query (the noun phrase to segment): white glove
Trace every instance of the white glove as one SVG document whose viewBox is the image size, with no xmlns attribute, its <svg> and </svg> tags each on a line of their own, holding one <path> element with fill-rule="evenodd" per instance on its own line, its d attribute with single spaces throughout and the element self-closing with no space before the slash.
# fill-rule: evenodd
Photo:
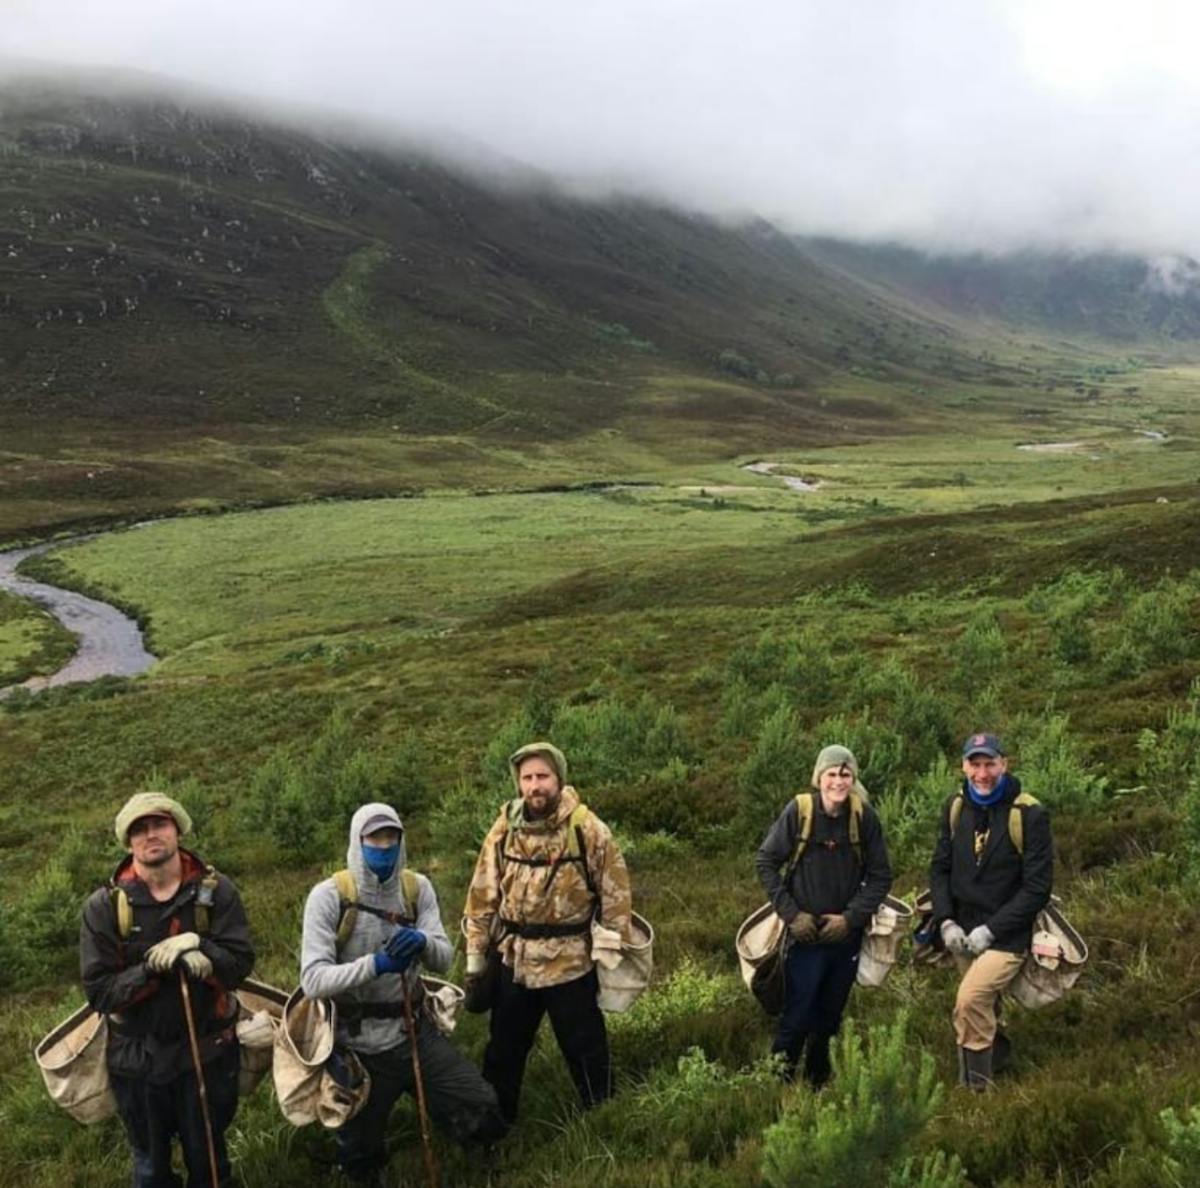
<svg viewBox="0 0 1200 1188">
<path fill-rule="evenodd" d="M 968 939 L 965 932 L 955 920 L 945 920 L 941 926 L 941 934 L 945 950 L 953 955 L 963 956 L 968 955 Z"/>
<path fill-rule="evenodd" d="M 160 974 L 168 972 L 177 960 L 186 953 L 199 948 L 200 938 L 195 932 L 185 932 L 168 938 L 152 946 L 146 953 L 145 962 L 152 971 Z"/>
<path fill-rule="evenodd" d="M 966 948 L 969 955 L 976 957 L 988 950 L 994 942 L 994 935 L 986 925 L 981 925 L 974 928 L 966 938 Z"/>
<path fill-rule="evenodd" d="M 472 976 L 482 974 L 486 971 L 487 965 L 487 956 L 483 953 L 468 953 L 466 957 L 466 961 L 465 976 Z"/>
<path fill-rule="evenodd" d="M 188 977 L 194 980 L 204 980 L 213 976 L 214 971 L 213 962 L 198 948 L 184 953 L 180 959 L 180 963 L 184 968 Z"/>
</svg>

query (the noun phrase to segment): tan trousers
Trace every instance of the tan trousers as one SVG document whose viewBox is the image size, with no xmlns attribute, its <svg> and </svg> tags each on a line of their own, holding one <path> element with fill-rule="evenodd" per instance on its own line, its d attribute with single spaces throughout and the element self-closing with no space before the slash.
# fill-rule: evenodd
<svg viewBox="0 0 1200 1188">
<path fill-rule="evenodd" d="M 993 1046 L 998 1026 L 1000 995 L 1018 974 L 1026 955 L 989 950 L 975 958 L 955 956 L 954 960 L 962 976 L 957 993 L 953 1018 L 958 1046 L 977 1051 Z"/>
</svg>

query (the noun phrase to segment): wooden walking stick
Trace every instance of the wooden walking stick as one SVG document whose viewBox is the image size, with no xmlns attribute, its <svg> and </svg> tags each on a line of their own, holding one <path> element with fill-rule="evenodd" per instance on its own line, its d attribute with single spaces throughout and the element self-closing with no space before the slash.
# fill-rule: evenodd
<svg viewBox="0 0 1200 1188">
<path fill-rule="evenodd" d="M 430 1188 L 438 1188 L 439 1176 L 433 1148 L 414 1019 L 407 976 L 402 975 L 402 997 L 406 1024 L 409 1036 L 420 1126 L 427 1177 Z"/>
<path fill-rule="evenodd" d="M 212 1188 L 220 1188 L 218 1168 L 210 1113 L 208 1104 L 206 1087 L 187 979 L 183 966 L 179 964 L 178 968 L 181 994 L 185 1012 L 189 1041 L 198 1088 L 199 1097 L 207 1144 Z"/>
</svg>

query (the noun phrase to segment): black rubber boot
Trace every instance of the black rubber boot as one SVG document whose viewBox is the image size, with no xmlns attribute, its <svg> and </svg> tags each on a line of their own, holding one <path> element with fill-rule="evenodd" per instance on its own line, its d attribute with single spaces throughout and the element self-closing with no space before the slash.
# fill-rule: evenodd
<svg viewBox="0 0 1200 1188">
<path fill-rule="evenodd" d="M 969 1089 L 976 1092 L 984 1092 L 993 1088 L 993 1049 L 990 1047 L 982 1050 L 960 1049 L 961 1066 L 964 1074 L 964 1082 Z"/>
<path fill-rule="evenodd" d="M 997 1031 L 993 1044 L 993 1072 L 997 1076 L 1007 1071 L 1011 1067 L 1012 1045 L 1010 1039 L 1003 1031 Z"/>
<path fill-rule="evenodd" d="M 832 1073 L 830 1053 L 831 1036 L 823 1034 L 814 1034 L 809 1037 L 804 1055 L 804 1078 L 813 1089 L 820 1089 L 830 1080 Z"/>
</svg>

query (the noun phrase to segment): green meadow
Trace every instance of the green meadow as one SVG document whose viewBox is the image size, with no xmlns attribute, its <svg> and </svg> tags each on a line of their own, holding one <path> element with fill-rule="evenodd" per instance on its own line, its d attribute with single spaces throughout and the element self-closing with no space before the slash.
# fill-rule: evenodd
<svg viewBox="0 0 1200 1188">
<path fill-rule="evenodd" d="M 567 752 L 583 798 L 614 826 L 633 871 L 636 906 L 657 926 L 657 981 L 630 1013 L 610 1020 L 620 1094 L 581 1117 L 549 1034 L 533 1056 L 520 1125 L 486 1161 L 439 1146 L 446 1182 L 467 1185 L 893 1185 L 1126 1186 L 1194 1183 L 1200 1131 L 1200 1003 L 1194 986 L 1200 878 L 1200 408 L 1193 370 L 1140 372 L 1095 403 L 1068 392 L 962 390 L 959 402 L 914 398 L 908 415 L 857 421 L 828 407 L 851 392 L 827 392 L 828 437 L 714 445 L 685 416 L 668 446 L 630 413 L 615 428 L 562 445 L 374 438 L 321 439 L 360 493 L 381 473 L 390 498 L 305 500 L 281 478 L 281 507 L 165 519 L 112 532 L 26 563 L 25 572 L 105 596 L 137 613 L 161 662 L 142 678 L 12 697 L 0 706 L 0 901 L 0 1160 L 7 1185 L 115 1187 L 129 1175 L 116 1123 L 86 1130 L 54 1111 L 28 1055 L 30 1044 L 80 1000 L 75 962 L 79 901 L 118 861 L 110 820 L 132 790 L 165 786 L 195 811 L 195 847 L 240 883 L 256 933 L 259 976 L 289 989 L 295 982 L 301 908 L 308 886 L 341 863 L 350 811 L 367 798 L 391 800 L 407 820 L 411 862 L 434 878 L 453 932 L 477 845 L 506 793 L 505 755 L 531 736 L 551 735 Z M 752 856 L 764 829 L 808 777 L 818 747 L 839 740 L 855 748 L 888 831 L 900 894 L 919 891 L 962 735 L 985 725 L 1008 737 L 1017 773 L 1054 814 L 1058 894 L 1092 949 L 1086 977 L 1062 1002 L 1033 1014 L 1010 1008 L 1016 1067 L 986 1101 L 954 1088 L 953 977 L 901 964 L 880 991 L 855 991 L 832 1089 L 784 1088 L 764 1062 L 771 1026 L 739 983 L 732 945 L 738 922 L 760 902 Z M 265 1086 L 239 1112 L 232 1145 L 246 1185 L 319 1184 L 330 1179 L 330 1137 L 288 1127 Z M 22 610 L 0 602 L 0 668 L 21 673 L 54 666 Z M 395 1182 L 422 1183 L 418 1125 L 406 1105 L 393 1123 Z M 895 414 L 908 397 L 873 381 L 856 389 Z M 280 443 L 275 469 L 300 468 L 304 446 Z M 457 1037 L 478 1056 L 485 1028 L 468 1017 Z M 740 468 L 756 459 L 780 464 L 775 476 Z M 665 380 L 645 406 L 676 398 Z M 782 474 L 817 486 L 790 491 Z"/>
</svg>

